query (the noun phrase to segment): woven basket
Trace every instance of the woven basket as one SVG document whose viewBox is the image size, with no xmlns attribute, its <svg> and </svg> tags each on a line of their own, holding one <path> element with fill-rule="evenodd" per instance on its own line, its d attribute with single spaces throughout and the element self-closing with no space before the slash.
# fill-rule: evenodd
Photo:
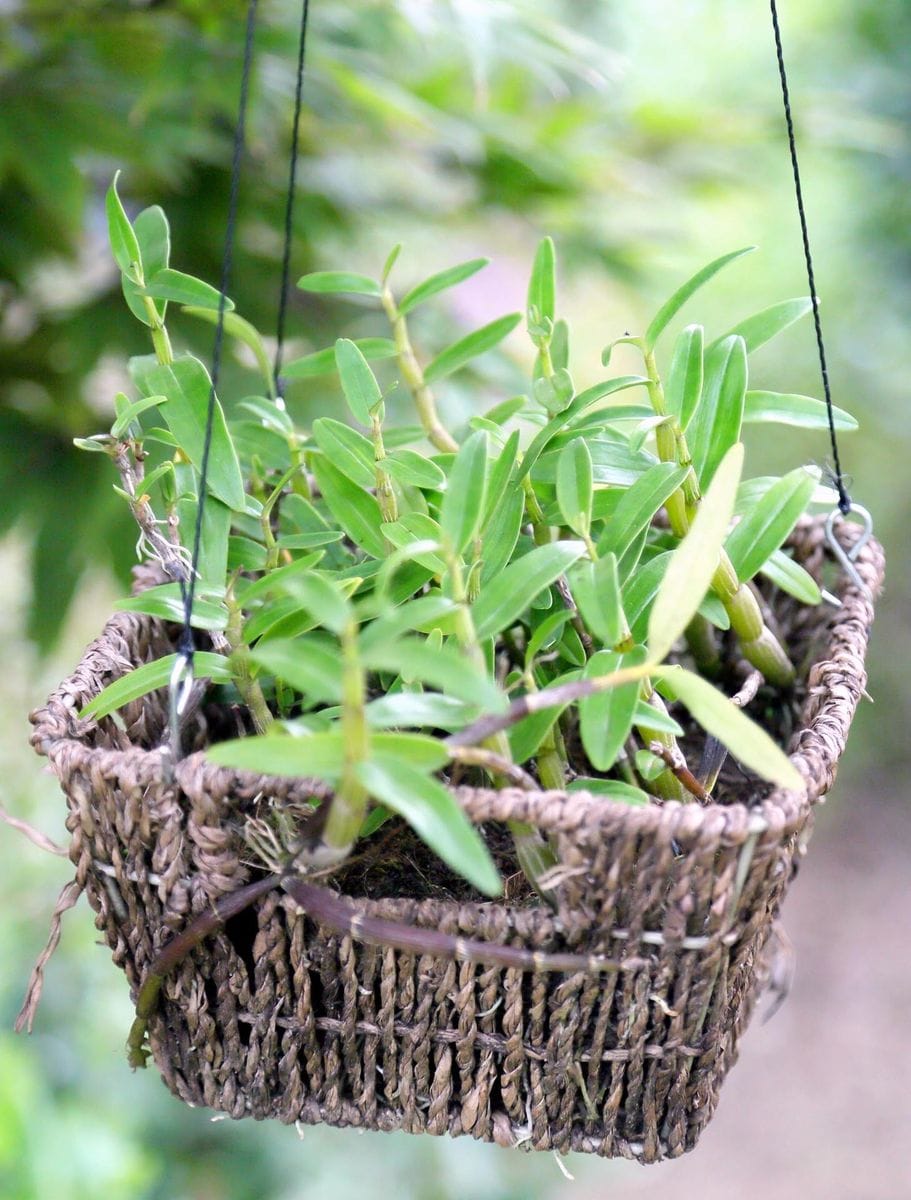
<svg viewBox="0 0 911 1200">
<path fill-rule="evenodd" d="M 813 807 L 829 789 L 865 679 L 864 654 L 873 614 L 871 601 L 843 577 L 840 608 L 803 608 L 784 596 L 774 615 L 798 654 L 816 644 L 815 663 L 804 675 L 791 757 L 807 784 L 807 796 L 766 789 L 752 781 L 708 807 L 672 803 L 636 808 L 577 793 L 458 789 L 458 798 L 476 824 L 528 821 L 554 838 L 565 870 L 556 913 L 539 905 L 478 902 L 470 898 L 409 897 L 367 872 L 347 877 L 359 911 L 461 936 L 528 947 L 627 957 L 625 968 L 610 973 L 534 974 L 367 946 L 319 926 L 277 890 L 196 949 L 168 978 L 149 1030 L 154 1059 L 168 1087 L 182 1099 L 232 1116 L 455 1135 L 536 1149 L 574 1150 L 651 1162 L 692 1149 L 710 1116 L 767 972 L 763 961 L 779 906 L 809 836 Z M 72 674 L 33 717 L 33 745 L 49 758 L 67 796 L 70 855 L 118 966 L 124 968 L 134 997 L 161 945 L 193 915 L 255 877 L 238 825 L 264 797 L 278 803 L 313 794 L 304 783 L 215 769 L 197 751 L 178 764 L 172 783 L 163 781 L 160 740 L 167 716 L 164 695 L 152 695 L 125 711 L 126 728 L 77 719 L 76 712 L 112 678 L 171 649 L 164 626 L 150 618 L 123 612 L 113 617 Z M 824 559 L 822 523 L 804 520 L 790 542 L 797 558 L 818 576 Z M 857 557 L 857 569 L 875 596 L 882 580 L 882 552 L 871 540 Z M 848 546 L 856 530 L 844 524 L 839 534 Z M 404 875 L 419 879 L 431 860 Z"/>
</svg>

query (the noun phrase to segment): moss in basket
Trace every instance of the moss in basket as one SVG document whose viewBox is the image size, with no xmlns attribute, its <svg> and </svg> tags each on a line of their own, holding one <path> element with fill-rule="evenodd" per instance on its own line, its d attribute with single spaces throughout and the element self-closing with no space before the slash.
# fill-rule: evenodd
<svg viewBox="0 0 911 1200">
<path fill-rule="evenodd" d="M 794 679 L 788 654 L 766 622 L 753 581 L 759 573 L 809 605 L 821 600 L 816 583 L 781 548 L 804 508 L 829 496 L 813 470 L 800 468 L 780 478 L 742 479 L 744 422 L 824 426 L 824 406 L 810 397 L 748 390 L 748 354 L 810 311 L 805 299 L 774 304 L 706 345 L 701 325 L 689 325 L 675 338 L 663 380 L 657 358 L 667 327 L 700 286 L 747 251 L 725 255 L 702 269 L 667 301 L 642 336 L 620 338 L 642 354 L 643 375 L 611 377 L 579 392 L 570 373 L 569 330 L 556 316 L 554 247 L 545 238 L 532 265 L 525 324 L 537 355 L 526 395 L 502 399 L 462 431 L 447 428 L 434 389 L 500 343 L 521 319 L 510 314 L 461 337 L 426 360 L 412 342 L 412 312 L 485 267 L 479 259 L 442 271 L 400 296 L 390 281 L 398 247 L 377 279 L 335 270 L 305 276 L 298 286 L 311 293 L 355 295 L 385 313 L 392 337 L 339 341 L 286 365 L 288 379 L 337 372 L 347 407 L 299 429 L 279 399 L 262 339 L 226 302 L 225 332 L 250 350 L 262 380 L 259 394 L 240 399 L 230 420 L 216 407 L 193 624 L 209 635 L 212 649 L 196 654 L 196 671 L 246 706 L 255 734 L 216 745 L 207 754 L 216 763 L 268 774 L 317 778 L 332 785 L 318 846 L 293 846 L 298 871 L 342 864 L 356 845 L 388 819 L 403 818 L 444 862 L 489 896 L 501 889 L 491 856 L 443 780 L 597 792 L 623 804 L 708 798 L 718 763 L 688 764 L 677 741 L 683 730 L 665 702 L 679 703 L 705 731 L 762 778 L 799 789 L 802 781 L 780 748 L 720 690 L 721 642 L 780 690 Z M 157 207 L 129 222 L 113 184 L 107 199 L 111 238 L 129 308 L 149 328 L 155 355 L 130 362 L 137 399 L 119 395 L 111 433 L 78 443 L 110 455 L 119 470 L 121 492 L 140 526 L 140 549 L 179 581 L 187 577 L 197 507 L 210 376 L 198 358 L 174 353 L 166 322 L 169 304 L 214 323 L 220 294 L 169 266 L 167 221 Z M 83 712 L 98 719 L 169 680 L 172 656 L 139 668 L 111 684 Z M 511 829 L 519 861 L 530 882 L 545 896 L 554 853 L 538 831 L 516 823 Z M 173 621 L 183 620 L 178 581 L 123 601 L 121 607 Z M 389 427 L 384 400 L 397 379 L 410 394 L 420 426 Z M 684 638 L 690 666 L 667 660 Z M 836 413 L 841 430 L 853 428 L 850 416 Z"/>
</svg>

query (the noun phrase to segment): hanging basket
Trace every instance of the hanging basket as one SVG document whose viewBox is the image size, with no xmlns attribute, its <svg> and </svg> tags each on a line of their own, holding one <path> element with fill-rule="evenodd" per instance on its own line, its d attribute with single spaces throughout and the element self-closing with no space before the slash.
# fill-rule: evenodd
<svg viewBox="0 0 911 1200">
<path fill-rule="evenodd" d="M 653 1162 L 691 1149 L 715 1110 L 720 1087 L 766 978 L 773 922 L 809 836 L 814 806 L 829 790 L 865 680 L 864 655 L 874 609 L 860 589 L 843 578 L 840 608 L 806 608 L 782 595 L 774 613 L 798 661 L 806 661 L 790 748 L 808 795 L 770 790 L 748 779 L 707 807 L 674 803 L 636 808 L 585 794 L 460 788 L 458 800 L 492 840 L 506 820 L 528 821 L 554 839 L 563 869 L 556 912 L 530 900 L 484 903 L 456 890 L 446 894 L 429 858 L 408 838 L 383 853 L 398 871 L 355 864 L 333 880 L 358 912 L 461 937 L 535 950 L 607 955 L 620 963 L 612 972 L 536 973 L 369 945 L 319 925 L 277 889 L 196 948 L 168 977 L 149 1029 L 153 1058 L 168 1087 L 181 1099 L 231 1116 L 456 1135 L 538 1150 L 581 1151 Z M 114 677 L 172 649 L 165 626 L 152 618 L 125 612 L 113 617 L 75 670 L 33 717 L 33 746 L 49 758 L 67 796 L 70 854 L 105 937 L 136 996 L 157 951 L 193 917 L 256 876 L 240 827 L 257 806 L 303 802 L 317 790 L 303 781 L 257 777 L 211 766 L 198 751 L 180 762 L 168 783 L 159 744 L 168 715 L 164 693 L 153 694 L 124 711 L 125 725 L 80 720 L 76 713 Z M 818 578 L 825 558 L 822 522 L 804 520 L 790 541 L 795 557 Z M 871 540 L 856 557 L 857 570 L 874 596 L 882 580 L 882 550 Z M 858 531 L 844 523 L 838 533 L 848 547 Z M 421 894 L 402 894 L 418 880 Z"/>
</svg>

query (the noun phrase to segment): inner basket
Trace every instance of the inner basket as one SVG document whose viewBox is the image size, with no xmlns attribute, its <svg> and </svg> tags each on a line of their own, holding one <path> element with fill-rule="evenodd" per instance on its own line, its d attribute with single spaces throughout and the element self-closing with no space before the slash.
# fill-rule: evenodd
<svg viewBox="0 0 911 1200">
<path fill-rule="evenodd" d="M 506 820 L 527 821 L 552 837 L 562 866 L 555 911 L 518 896 L 503 903 L 482 902 L 465 889 L 447 891 L 408 838 L 384 848 L 384 866 L 355 865 L 333 881 L 362 913 L 467 938 L 540 950 L 605 955 L 620 962 L 615 971 L 544 974 L 362 944 L 318 924 L 276 890 L 195 949 L 168 977 L 148 1031 L 154 1060 L 167 1086 L 184 1101 L 240 1117 L 473 1137 L 528 1149 L 589 1152 L 653 1162 L 691 1149 L 716 1108 L 719 1090 L 764 983 L 778 908 L 808 841 L 814 806 L 830 787 L 865 680 L 864 657 L 874 607 L 860 588 L 842 578 L 839 607 L 804 608 L 782 594 L 773 601 L 773 615 L 803 664 L 789 749 L 807 794 L 772 791 L 745 777 L 723 789 L 719 803 L 631 807 L 584 793 L 457 788 L 456 796 L 495 847 Z M 203 759 L 207 723 L 199 723 L 196 749 L 168 776 L 159 743 L 167 720 L 166 694 L 155 693 L 123 710 L 124 722 L 79 720 L 77 713 L 113 678 L 172 649 L 167 627 L 145 615 L 119 613 L 33 719 L 33 746 L 48 757 L 67 797 L 71 857 L 101 930 L 135 997 L 159 948 L 191 918 L 257 876 L 241 828 L 265 806 L 304 804 L 321 785 L 217 769 Z M 795 530 L 789 550 L 818 579 L 825 555 L 822 521 L 806 519 Z M 883 579 L 882 549 L 870 540 L 856 558 L 857 571 L 874 597 Z M 849 547 L 857 531 L 844 523 L 838 534 Z"/>
</svg>

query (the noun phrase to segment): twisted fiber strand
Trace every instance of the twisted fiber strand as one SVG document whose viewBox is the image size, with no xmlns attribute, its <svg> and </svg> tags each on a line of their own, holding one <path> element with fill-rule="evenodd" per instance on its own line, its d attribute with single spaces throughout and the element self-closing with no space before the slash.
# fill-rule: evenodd
<svg viewBox="0 0 911 1200">
<path fill-rule="evenodd" d="M 632 809 L 576 794 L 462 788 L 456 793 L 475 822 L 528 819 L 554 837 L 568 877 L 558 888 L 558 911 L 442 900 L 355 900 L 361 913 L 463 937 L 550 951 L 649 955 L 646 966 L 598 980 L 584 973 L 551 977 L 359 944 L 297 914 L 287 897 L 270 896 L 249 913 L 252 933 L 227 928 L 194 951 L 165 982 L 163 1006 L 150 1025 L 152 1051 L 168 1086 L 183 1099 L 237 1116 L 453 1133 L 529 1148 L 559 1148 L 653 1160 L 691 1148 L 710 1115 L 755 1001 L 764 946 L 811 827 L 812 807 L 829 788 L 863 682 L 863 652 L 872 615 L 868 601 L 843 581 L 843 605 L 826 633 L 824 654 L 810 674 L 802 725 L 791 746 L 807 794 L 773 792 L 757 803 Z M 220 770 L 191 754 L 166 785 L 155 745 L 167 719 L 162 695 L 128 708 L 126 736 L 109 721 L 81 722 L 77 710 L 131 662 L 147 661 L 171 649 L 166 630 L 146 617 L 116 614 L 74 672 L 33 717 L 35 748 L 48 754 L 67 795 L 70 854 L 104 936 L 135 991 L 168 934 L 249 876 L 239 819 L 264 801 L 295 804 L 326 793 L 311 781 L 280 780 Z M 800 561 L 821 569 L 824 539 L 819 522 L 803 522 L 791 542 Z M 857 559 L 861 575 L 875 593 L 882 578 L 882 552 L 871 542 Z M 823 610 L 800 611 L 785 601 L 781 616 L 807 636 L 827 618 Z M 742 856 L 745 872 L 739 896 L 734 886 Z M 847 545 L 857 533 L 847 524 L 841 531 Z"/>
</svg>

